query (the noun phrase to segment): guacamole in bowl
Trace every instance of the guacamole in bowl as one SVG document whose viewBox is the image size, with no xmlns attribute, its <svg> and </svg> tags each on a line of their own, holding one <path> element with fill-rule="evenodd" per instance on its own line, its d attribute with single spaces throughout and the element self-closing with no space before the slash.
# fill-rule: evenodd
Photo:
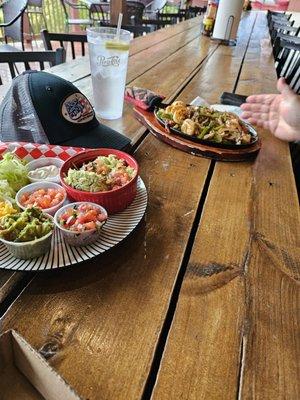
<svg viewBox="0 0 300 400">
<path fill-rule="evenodd" d="M 53 218 L 49 215 L 44 213 L 39 209 L 35 207 L 27 208 L 25 211 L 4 216 L 5 217 L 0 218 L 0 239 L 11 253 L 13 255 L 17 258 L 26 259 L 38 257 L 46 253 L 50 249 L 52 236 L 54 228 Z"/>
</svg>

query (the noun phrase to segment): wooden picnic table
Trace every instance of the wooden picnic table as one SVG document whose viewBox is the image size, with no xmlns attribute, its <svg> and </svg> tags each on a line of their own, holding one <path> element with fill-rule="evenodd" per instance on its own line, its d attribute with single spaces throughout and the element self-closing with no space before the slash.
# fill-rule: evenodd
<svg viewBox="0 0 300 400">
<path fill-rule="evenodd" d="M 0 271 L 1 331 L 12 328 L 20 332 L 78 392 L 85 399 L 154 399 L 284 399 L 295 400 L 300 398 L 299 360 L 300 342 L 299 290 L 300 236 L 299 207 L 288 146 L 260 128 L 262 148 L 255 161 L 235 163 L 217 162 L 187 154 L 160 142 L 134 119 L 131 107 L 125 106 L 123 119 L 107 123 L 122 132 L 133 140 L 135 156 L 141 166 L 141 175 L 147 186 L 149 202 L 144 220 L 129 238 L 105 255 L 64 270 L 34 274 Z M 245 13 L 241 22 L 236 48 L 223 46 L 200 35 L 200 20 L 196 18 L 134 40 L 131 47 L 128 75 L 128 83 L 158 91 L 166 95 L 168 101 L 179 99 L 188 102 L 199 95 L 216 104 L 223 90 L 246 95 L 262 92 L 275 92 L 276 76 L 270 47 L 265 13 Z M 92 100 L 88 61 L 85 57 L 54 68 L 52 72 L 71 80 Z"/>
</svg>

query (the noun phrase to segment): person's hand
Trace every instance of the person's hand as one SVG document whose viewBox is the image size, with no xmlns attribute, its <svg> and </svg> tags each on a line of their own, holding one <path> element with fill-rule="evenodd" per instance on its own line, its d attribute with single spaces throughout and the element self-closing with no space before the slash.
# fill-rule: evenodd
<svg viewBox="0 0 300 400">
<path fill-rule="evenodd" d="M 280 78 L 277 84 L 277 88 L 281 94 L 271 94 L 253 95 L 248 97 L 245 104 L 240 105 L 243 111 L 242 118 L 246 119 L 253 124 L 268 129 L 277 137 L 283 140 L 290 141 L 300 140 L 300 96 L 296 95 L 288 86 L 283 78 Z"/>
</svg>

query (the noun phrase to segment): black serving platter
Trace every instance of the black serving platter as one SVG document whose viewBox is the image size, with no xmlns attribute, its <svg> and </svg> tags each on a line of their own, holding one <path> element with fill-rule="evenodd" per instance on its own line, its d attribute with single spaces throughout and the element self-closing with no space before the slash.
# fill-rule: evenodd
<svg viewBox="0 0 300 400">
<path fill-rule="evenodd" d="M 251 135 L 253 139 L 250 143 L 237 145 L 224 143 L 220 143 L 208 140 L 200 139 L 194 136 L 188 135 L 177 129 L 167 125 L 164 120 L 159 117 L 157 113 L 159 109 L 167 107 L 167 105 L 163 104 L 159 108 L 155 108 L 154 113 L 155 117 L 160 124 L 168 131 L 187 140 L 206 145 L 219 148 L 234 149 L 238 149 L 245 148 L 249 147 L 255 144 L 258 140 L 258 136 L 257 132 L 252 125 L 244 121 L 241 121 L 248 130 Z"/>
</svg>

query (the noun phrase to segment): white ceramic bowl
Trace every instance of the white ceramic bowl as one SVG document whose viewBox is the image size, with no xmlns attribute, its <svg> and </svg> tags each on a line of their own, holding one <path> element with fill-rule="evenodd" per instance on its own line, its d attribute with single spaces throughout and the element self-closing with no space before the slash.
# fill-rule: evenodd
<svg viewBox="0 0 300 400">
<path fill-rule="evenodd" d="M 53 230 L 46 235 L 38 239 L 32 241 L 26 242 L 12 242 L 1 238 L 0 241 L 5 245 L 8 250 L 14 257 L 25 260 L 38 257 L 45 254 L 50 250 L 52 237 L 54 231 L 54 227 Z M 53 220 L 52 216 L 48 215 L 49 219 Z"/>
<path fill-rule="evenodd" d="M 54 215 L 57 210 L 61 207 L 62 207 L 67 197 L 67 196 L 66 192 L 64 188 L 58 184 L 53 182 L 35 182 L 37 183 L 32 183 L 28 185 L 27 185 L 19 190 L 16 195 L 16 202 L 19 207 L 24 210 L 27 208 L 19 202 L 23 194 L 27 193 L 31 193 L 39 189 L 46 189 L 51 188 L 55 189 L 60 190 L 63 192 L 64 196 L 63 200 L 58 204 L 57 205 L 47 209 L 43 209 L 42 211 L 51 215 Z"/>
<path fill-rule="evenodd" d="M 60 181 L 60 170 L 62 166 L 64 163 L 64 161 L 58 158 L 50 157 L 43 157 L 32 161 L 27 164 L 27 167 L 29 172 L 39 168 L 51 165 L 55 165 L 59 170 L 57 176 L 50 178 L 38 179 L 28 176 L 29 180 L 33 183 L 35 182 L 39 182 L 43 181 L 59 183 Z"/>
<path fill-rule="evenodd" d="M 59 223 L 59 218 L 67 209 L 71 208 L 76 205 L 78 206 L 81 204 L 89 204 L 100 210 L 101 212 L 105 214 L 107 219 L 107 211 L 101 206 L 97 204 L 90 202 L 74 202 L 76 203 L 71 203 L 64 206 L 57 211 L 54 217 L 54 222 L 55 224 L 61 232 L 64 238 L 67 243 L 73 246 L 85 246 L 93 243 L 98 240 L 101 232 L 101 228 L 102 228 L 106 221 L 103 222 L 102 226 L 96 229 L 84 231 L 85 232 L 74 232 L 63 227 Z"/>
</svg>

